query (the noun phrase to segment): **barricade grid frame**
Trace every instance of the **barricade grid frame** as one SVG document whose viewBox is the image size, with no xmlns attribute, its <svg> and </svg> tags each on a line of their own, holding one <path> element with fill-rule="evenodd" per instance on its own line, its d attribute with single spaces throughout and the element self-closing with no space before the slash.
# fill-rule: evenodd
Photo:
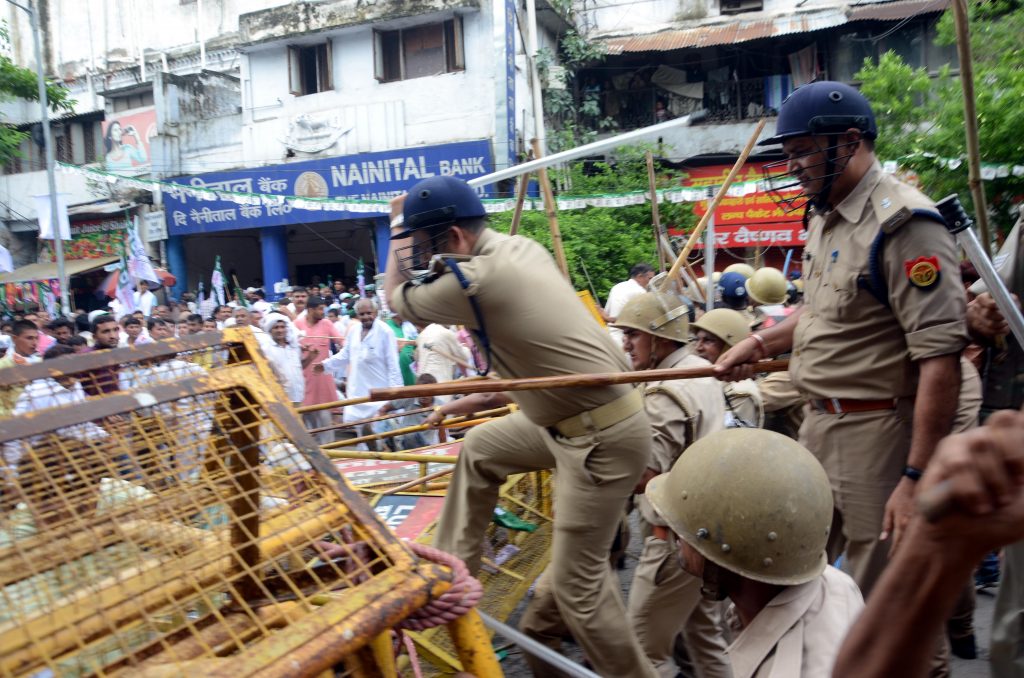
<svg viewBox="0 0 1024 678">
<path fill-rule="evenodd" d="M 417 560 L 334 469 L 295 416 L 248 335 L 224 333 L 187 347 L 188 356 L 223 354 L 225 360 L 194 376 L 180 377 L 0 420 L 0 447 L 5 455 L 0 531 L 0 676 L 32 675 L 48 669 L 57 675 L 171 674 L 175 671 L 233 675 L 259 670 L 296 675 L 294 664 L 321 670 L 363 646 L 448 586 L 448 570 Z M 0 388 L 29 387 L 38 380 L 69 383 L 81 375 L 149 369 L 181 360 L 179 342 L 160 342 L 141 357 L 135 348 L 61 358 L 18 370 L 0 370 Z"/>
</svg>

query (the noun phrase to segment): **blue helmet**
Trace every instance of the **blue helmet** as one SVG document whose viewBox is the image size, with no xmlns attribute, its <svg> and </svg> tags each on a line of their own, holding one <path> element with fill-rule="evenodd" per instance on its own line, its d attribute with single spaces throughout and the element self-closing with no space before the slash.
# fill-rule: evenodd
<svg viewBox="0 0 1024 678">
<path fill-rule="evenodd" d="M 746 285 L 746 279 L 741 273 L 735 272 L 727 272 L 722 274 L 717 285 L 721 291 L 722 300 L 731 306 L 739 305 L 746 306 L 747 294 Z"/>
<path fill-rule="evenodd" d="M 851 128 L 859 129 L 865 138 L 873 140 L 877 137 L 877 127 L 874 114 L 868 101 L 857 89 L 844 83 L 832 81 L 820 81 L 803 85 L 792 92 L 783 102 L 777 119 L 775 135 L 760 142 L 761 146 L 779 144 L 789 138 L 833 133 L 840 134 Z"/>
<path fill-rule="evenodd" d="M 404 238 L 416 231 L 425 230 L 434 230 L 454 224 L 460 220 L 481 218 L 487 215 L 482 202 L 474 189 L 464 181 L 452 176 L 435 176 L 418 182 L 409 190 L 404 203 L 403 212 L 405 230 L 393 238 Z"/>
</svg>

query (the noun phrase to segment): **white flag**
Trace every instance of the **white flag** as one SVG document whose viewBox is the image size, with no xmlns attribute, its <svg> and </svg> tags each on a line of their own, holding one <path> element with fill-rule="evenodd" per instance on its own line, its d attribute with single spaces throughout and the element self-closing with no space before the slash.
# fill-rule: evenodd
<svg viewBox="0 0 1024 678">
<path fill-rule="evenodd" d="M 122 248 L 118 270 L 116 297 L 119 304 L 117 319 L 126 315 L 130 314 L 136 310 L 136 306 L 132 281 L 128 269 L 128 263 Z"/>
<path fill-rule="evenodd" d="M 138 229 L 138 217 L 136 216 L 127 226 L 128 271 L 132 279 L 136 281 L 143 280 L 160 287 L 161 282 L 153 267 Z"/>
<path fill-rule="evenodd" d="M 51 202 L 49 194 L 33 196 L 40 229 L 40 239 L 54 239 L 53 219 L 51 215 Z M 71 240 L 71 231 L 68 217 L 67 198 L 68 194 L 58 193 L 57 202 L 58 216 L 57 220 L 62 240 Z"/>
<path fill-rule="evenodd" d="M 0 273 L 9 272 L 14 270 L 12 255 L 8 249 L 0 245 Z"/>
<path fill-rule="evenodd" d="M 221 265 L 220 256 L 216 255 L 214 270 L 211 279 L 211 298 L 216 300 L 217 305 L 225 305 L 227 301 L 224 283 L 224 277 Z"/>
</svg>

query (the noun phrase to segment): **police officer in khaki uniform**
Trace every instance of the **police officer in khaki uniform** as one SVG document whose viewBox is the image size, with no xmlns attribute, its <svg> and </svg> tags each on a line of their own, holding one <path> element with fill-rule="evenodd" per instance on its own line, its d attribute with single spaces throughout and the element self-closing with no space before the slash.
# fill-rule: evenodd
<svg viewBox="0 0 1024 678">
<path fill-rule="evenodd" d="M 650 503 L 678 538 L 679 559 L 686 571 L 702 579 L 704 596 L 720 600 L 727 597 L 732 601 L 735 636 L 726 651 L 735 678 L 815 678 L 829 676 L 843 638 L 863 607 L 863 598 L 851 578 L 827 564 L 825 551 L 833 505 L 828 479 L 820 464 L 804 447 L 780 434 L 756 429 L 731 429 L 711 434 L 689 447 L 668 473 L 654 478 L 646 487 Z"/>
<path fill-rule="evenodd" d="M 628 606 L 631 621 L 647 655 L 663 678 L 675 678 L 679 670 L 672 658 L 675 637 L 682 631 L 691 657 L 704 678 L 728 677 L 732 674 L 724 655 L 726 644 L 721 632 L 721 615 L 718 604 L 700 597 L 700 580 L 678 568 L 672 538 L 665 522 L 651 507 L 643 492 L 649 479 L 670 470 L 677 459 L 693 442 L 723 428 L 725 414 L 720 383 L 712 378 L 652 382 L 646 385 L 643 404 L 653 427 L 653 453 L 636 492 L 644 544 L 629 593 Z M 669 369 L 710 366 L 708 361 L 692 353 L 689 346 L 688 307 L 672 294 L 649 292 L 629 301 L 620 312 L 615 326 L 623 332 L 623 345 L 636 369 Z"/>
<path fill-rule="evenodd" d="M 932 202 L 918 191 L 883 173 L 872 149 L 877 127 L 869 104 L 858 91 L 842 83 L 822 81 L 800 87 L 783 103 L 775 135 L 761 144 L 782 143 L 789 174 L 808 199 L 808 239 L 804 255 L 805 303 L 784 321 L 741 342 L 718 360 L 724 378 L 749 377 L 749 362 L 792 350 L 790 372 L 795 385 L 812 405 L 799 434 L 801 443 L 816 455 L 829 475 L 835 498 L 835 521 L 829 553 L 834 556 L 845 546 L 844 567 L 868 595 L 912 511 L 915 485 L 939 441 L 951 428 L 960 388 L 960 353 L 967 341 L 964 319 L 966 297 L 959 281 L 957 249 Z"/>
<path fill-rule="evenodd" d="M 720 308 L 711 310 L 703 315 L 693 324 L 694 332 L 694 353 L 709 362 L 714 363 L 723 352 L 749 335 L 748 319 L 741 313 L 731 309 Z M 734 382 L 723 382 L 721 386 L 726 407 L 725 420 L 726 426 L 730 428 L 748 427 L 759 428 L 764 424 L 764 410 L 763 399 L 758 385 L 752 378 Z"/>
<path fill-rule="evenodd" d="M 1006 321 L 998 310 L 983 281 L 978 281 L 970 290 L 979 296 L 969 304 L 968 319 L 972 335 L 986 346 L 985 379 L 981 413 L 985 420 L 998 410 L 1020 410 L 1024 403 L 1024 350 L 1009 331 Z M 1024 563 L 1024 542 L 1016 542 L 1003 549 L 1000 586 L 998 590 L 992 631 L 991 660 L 993 677 L 1000 678 L 1024 675 Z M 993 261 L 1008 290 L 1024 300 L 1024 217 L 1020 217 Z"/>
<path fill-rule="evenodd" d="M 471 571 L 479 569 L 483 541 L 501 485 L 510 474 L 556 468 L 554 482 L 557 501 L 549 570 L 550 596 L 595 669 L 604 676 L 657 676 L 626 620 L 626 612 L 608 556 L 623 507 L 639 481 L 650 455 L 651 431 L 639 390 L 627 385 L 513 392 L 519 411 L 473 429 L 465 438 L 435 535 L 436 546 L 465 560 Z M 404 198 L 403 226 L 394 227 L 386 283 L 391 307 L 414 323 L 464 324 L 471 332 L 488 366 L 506 377 L 534 377 L 628 370 L 625 354 L 588 312 L 543 246 L 525 237 L 503 235 L 486 228 L 484 208 L 474 190 L 458 178 L 439 176 L 417 183 Z M 541 641 L 556 647 L 562 638 L 533 633 Z M 544 596 L 532 605 L 550 606 Z"/>
</svg>

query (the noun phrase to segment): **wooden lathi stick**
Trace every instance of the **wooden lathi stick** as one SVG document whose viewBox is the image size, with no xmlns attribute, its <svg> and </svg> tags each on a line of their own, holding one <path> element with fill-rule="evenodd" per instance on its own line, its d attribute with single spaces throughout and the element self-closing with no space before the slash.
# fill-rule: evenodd
<svg viewBox="0 0 1024 678">
<path fill-rule="evenodd" d="M 767 119 L 762 118 L 747 143 L 740 155 L 711 202 L 708 206 L 707 210 L 694 229 L 683 249 L 679 254 L 668 275 L 669 280 L 678 276 L 681 268 L 703 232 L 709 220 L 725 196 L 736 175 L 745 163 L 751 152 L 755 143 L 766 125 Z"/>
<path fill-rule="evenodd" d="M 450 382 L 371 390 L 369 400 L 374 401 L 414 397 L 493 392 L 535 390 L 558 388 L 598 387 L 619 384 L 708 377 L 714 376 L 713 366 L 705 367 L 651 370 L 613 373 L 583 374 L 514 379 L 504 379 L 470 382 Z M 754 368 L 756 372 L 775 372 L 788 370 L 789 360 L 773 360 L 756 363 Z"/>
<path fill-rule="evenodd" d="M 517 191 L 515 207 L 509 231 L 509 235 L 516 235 L 518 231 L 521 220 L 531 174 L 526 172 L 521 178 Z"/>
</svg>

